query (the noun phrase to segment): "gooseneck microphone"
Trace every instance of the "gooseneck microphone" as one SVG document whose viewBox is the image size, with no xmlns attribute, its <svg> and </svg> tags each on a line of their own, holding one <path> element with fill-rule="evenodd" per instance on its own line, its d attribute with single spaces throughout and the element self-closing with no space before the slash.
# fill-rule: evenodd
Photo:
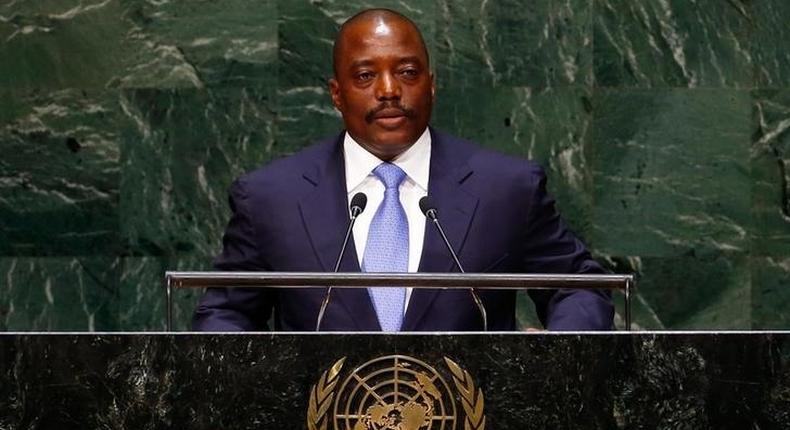
<svg viewBox="0 0 790 430">
<path fill-rule="evenodd" d="M 350 217 L 343 243 L 334 268 L 335 273 L 339 272 L 340 265 L 347 246 L 352 233 L 353 227 L 357 218 L 365 209 L 367 202 L 367 197 L 363 192 L 358 192 L 352 198 L 349 207 Z M 328 286 L 318 314 L 316 326 L 316 331 L 319 331 L 327 307 L 329 303 L 332 289 L 332 286 Z"/>
<path fill-rule="evenodd" d="M 454 250 L 446 236 L 442 228 L 438 218 L 438 211 L 432 204 L 429 197 L 425 196 L 419 200 L 419 207 L 428 220 L 430 220 L 436 227 L 440 235 L 460 272 L 465 274 L 465 272 Z M 474 288 L 469 288 L 469 290 L 475 303 L 476 304 L 481 315 L 484 331 L 487 331 L 487 314 L 484 306 L 480 298 Z"/>
</svg>

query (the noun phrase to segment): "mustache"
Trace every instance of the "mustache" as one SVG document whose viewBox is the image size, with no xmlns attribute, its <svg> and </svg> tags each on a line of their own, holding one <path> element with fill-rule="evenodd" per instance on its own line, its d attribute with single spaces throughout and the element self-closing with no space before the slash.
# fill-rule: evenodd
<svg viewBox="0 0 790 430">
<path fill-rule="evenodd" d="M 376 107 L 367 112 L 365 119 L 367 123 L 372 123 L 374 120 L 376 115 L 385 109 L 396 110 L 400 111 L 401 115 L 402 115 L 408 118 L 413 118 L 415 114 L 414 110 L 406 107 L 402 105 L 397 101 L 395 102 L 384 102 L 380 104 Z"/>
</svg>

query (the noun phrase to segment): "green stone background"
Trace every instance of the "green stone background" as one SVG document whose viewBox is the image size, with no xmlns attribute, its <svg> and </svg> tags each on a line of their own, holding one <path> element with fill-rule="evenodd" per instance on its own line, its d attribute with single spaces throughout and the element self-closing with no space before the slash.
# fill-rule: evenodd
<svg viewBox="0 0 790 430">
<path fill-rule="evenodd" d="M 639 274 L 634 317 L 640 329 L 773 329 L 790 327 L 790 28 L 790 2 L 783 0 L 531 0 L 281 1 L 2 0 L 0 8 L 0 330 L 159 330 L 164 328 L 163 271 L 208 269 L 228 215 L 225 192 L 233 177 L 339 129 L 340 120 L 330 103 L 326 87 L 333 35 L 341 20 L 362 7 L 390 6 L 411 16 L 422 29 L 431 52 L 439 89 L 433 125 L 501 151 L 538 160 L 549 170 L 550 186 L 571 226 L 611 270 Z M 197 292 L 178 292 L 176 312 L 179 329 L 186 329 Z M 525 326 L 535 322 L 526 300 L 519 309 Z"/>
</svg>

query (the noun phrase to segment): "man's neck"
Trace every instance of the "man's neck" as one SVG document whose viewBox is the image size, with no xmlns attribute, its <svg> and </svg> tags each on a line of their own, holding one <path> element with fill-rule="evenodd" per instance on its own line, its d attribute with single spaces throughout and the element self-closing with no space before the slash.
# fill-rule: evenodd
<svg viewBox="0 0 790 430">
<path fill-rule="evenodd" d="M 359 139 L 347 131 L 350 137 L 362 148 L 382 161 L 387 162 L 391 162 L 399 156 L 410 149 L 419 139 L 422 135 L 418 136 L 415 140 L 407 144 L 399 145 L 400 144 L 380 145 L 375 145 L 368 143 L 361 139 Z M 427 127 L 425 132 L 427 132 Z"/>
</svg>

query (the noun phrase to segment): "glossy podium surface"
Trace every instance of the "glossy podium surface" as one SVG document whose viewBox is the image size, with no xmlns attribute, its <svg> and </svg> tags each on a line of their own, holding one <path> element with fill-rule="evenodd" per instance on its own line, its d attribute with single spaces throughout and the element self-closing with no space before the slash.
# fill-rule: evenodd
<svg viewBox="0 0 790 430">
<path fill-rule="evenodd" d="M 520 429 L 570 428 L 579 429 L 652 428 L 726 429 L 731 428 L 790 428 L 790 332 L 642 333 L 578 334 L 513 333 L 503 334 L 384 335 L 380 334 L 160 334 L 129 333 L 85 334 L 0 334 L 0 429 L 306 429 L 309 416 L 311 388 L 324 381 L 325 419 L 343 399 L 344 381 L 355 385 L 372 361 L 394 363 L 403 372 L 425 365 L 437 372 L 427 384 L 449 392 L 455 398 L 440 405 L 445 409 L 444 428 L 465 428 L 464 396 L 457 386 L 459 373 L 484 400 L 485 429 Z M 456 405 L 457 419 L 447 418 L 453 400 Z M 329 369 L 339 362 L 343 369 L 334 377 Z M 430 403 L 432 398 L 423 392 L 417 401 Z M 445 357 L 458 365 L 455 374 Z M 438 421 L 429 422 L 434 426 L 416 428 L 442 428 Z M 439 409 L 439 401 L 431 405 L 435 414 Z"/>
</svg>

